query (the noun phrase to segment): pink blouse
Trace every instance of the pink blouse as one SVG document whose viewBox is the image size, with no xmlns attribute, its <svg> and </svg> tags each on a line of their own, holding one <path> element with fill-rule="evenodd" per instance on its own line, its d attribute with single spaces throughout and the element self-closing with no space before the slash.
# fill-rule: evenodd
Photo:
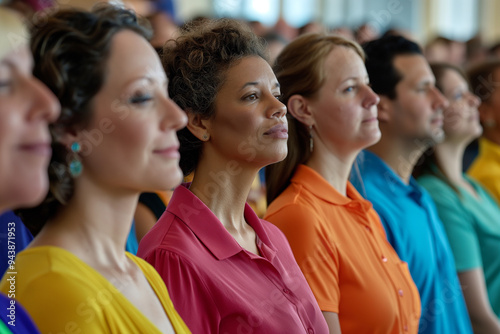
<svg viewBox="0 0 500 334">
<path fill-rule="evenodd" d="M 246 221 L 255 231 L 257 244 L 261 257 L 243 249 L 227 231 L 215 215 L 192 193 L 187 189 L 188 184 L 183 184 L 175 190 L 167 209 L 158 222 L 142 240 L 139 246 L 138 255 L 154 266 L 165 281 L 175 308 L 193 333 L 328 333 L 327 324 L 304 277 L 295 261 L 287 240 L 278 228 L 266 221 L 260 220 L 247 204 L 244 213 Z"/>
</svg>

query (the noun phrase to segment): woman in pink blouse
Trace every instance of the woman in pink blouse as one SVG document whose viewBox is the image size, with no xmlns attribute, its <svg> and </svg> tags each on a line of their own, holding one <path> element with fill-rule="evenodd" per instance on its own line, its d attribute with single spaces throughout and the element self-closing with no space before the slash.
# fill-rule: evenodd
<svg viewBox="0 0 500 334">
<path fill-rule="evenodd" d="M 169 94 L 186 112 L 189 118 L 187 127 L 179 132 L 181 160 L 180 165 L 185 175 L 195 172 L 192 183 L 179 186 L 175 191 L 166 211 L 155 226 L 141 241 L 138 254 L 154 266 L 166 282 L 176 308 L 193 333 L 328 333 L 328 328 L 311 291 L 295 260 L 285 237 L 276 227 L 260 219 L 245 202 L 253 180 L 261 167 L 283 160 L 287 153 L 287 133 L 286 108 L 278 99 L 280 95 L 279 83 L 265 59 L 263 48 L 257 37 L 246 28 L 230 19 L 193 24 L 185 29 L 177 40 L 167 43 L 164 49 L 163 64 L 169 78 Z"/>
</svg>

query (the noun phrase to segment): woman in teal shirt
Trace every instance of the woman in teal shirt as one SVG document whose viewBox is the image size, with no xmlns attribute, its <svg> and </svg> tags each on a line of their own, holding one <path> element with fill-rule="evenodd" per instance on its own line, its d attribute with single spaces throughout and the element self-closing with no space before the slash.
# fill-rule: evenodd
<svg viewBox="0 0 500 334">
<path fill-rule="evenodd" d="M 436 85 L 450 102 L 449 107 L 443 111 L 443 129 L 445 133 L 445 139 L 424 155 L 422 163 L 417 165 L 414 173 L 419 183 L 428 190 L 436 204 L 439 215 L 444 225 L 455 259 L 456 267 L 471 320 L 475 333 L 500 333 L 500 256 L 500 209 L 490 195 L 477 183 L 462 173 L 462 159 L 466 146 L 483 132 L 479 122 L 478 112 L 479 98 L 471 93 L 465 76 L 460 69 L 448 64 L 435 64 L 431 66 L 436 78 Z"/>
</svg>

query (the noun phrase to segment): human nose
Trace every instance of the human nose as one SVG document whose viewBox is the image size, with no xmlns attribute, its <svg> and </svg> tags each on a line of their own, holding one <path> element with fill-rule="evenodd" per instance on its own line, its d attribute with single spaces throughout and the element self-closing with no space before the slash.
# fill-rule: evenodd
<svg viewBox="0 0 500 334">
<path fill-rule="evenodd" d="M 447 98 L 440 92 L 438 88 L 434 87 L 432 89 L 434 94 L 433 99 L 433 110 L 441 110 L 445 109 L 449 106 L 449 102 Z"/>
<path fill-rule="evenodd" d="M 170 129 L 179 130 L 183 128 L 187 125 L 187 116 L 185 112 L 171 99 L 169 97 L 165 97 L 164 103 L 165 107 L 165 112 L 161 123 L 163 131 L 164 130 Z"/>
<path fill-rule="evenodd" d="M 60 114 L 61 108 L 59 101 L 51 91 L 39 80 L 35 77 L 30 77 L 25 79 L 27 96 L 30 96 L 31 101 L 30 106 L 29 119 L 41 119 L 46 121 L 49 123 L 56 121 Z"/>
<path fill-rule="evenodd" d="M 363 100 L 363 107 L 367 109 L 371 108 L 372 106 L 377 105 L 380 101 L 380 97 L 372 90 L 370 86 L 366 85 L 366 95 L 364 99 Z"/>
<path fill-rule="evenodd" d="M 272 118 L 280 118 L 286 115 L 287 111 L 287 109 L 285 105 L 274 96 L 272 96 L 271 100 L 271 104 L 268 108 L 267 113 L 267 117 Z"/>
<path fill-rule="evenodd" d="M 477 108 L 480 104 L 481 103 L 480 98 L 471 92 L 468 92 L 469 101 L 469 105 L 475 108 Z"/>
</svg>

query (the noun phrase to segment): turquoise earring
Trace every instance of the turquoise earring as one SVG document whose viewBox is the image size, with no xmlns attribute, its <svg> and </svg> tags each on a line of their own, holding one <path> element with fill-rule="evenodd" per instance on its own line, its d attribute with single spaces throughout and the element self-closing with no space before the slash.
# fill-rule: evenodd
<svg viewBox="0 0 500 334">
<path fill-rule="evenodd" d="M 70 173 L 73 177 L 77 177 L 82 173 L 83 167 L 79 157 L 78 154 L 81 150 L 81 145 L 77 142 L 73 142 L 70 147 L 72 154 L 70 155 L 72 155 L 71 159 L 69 163 L 69 169 Z"/>
</svg>

